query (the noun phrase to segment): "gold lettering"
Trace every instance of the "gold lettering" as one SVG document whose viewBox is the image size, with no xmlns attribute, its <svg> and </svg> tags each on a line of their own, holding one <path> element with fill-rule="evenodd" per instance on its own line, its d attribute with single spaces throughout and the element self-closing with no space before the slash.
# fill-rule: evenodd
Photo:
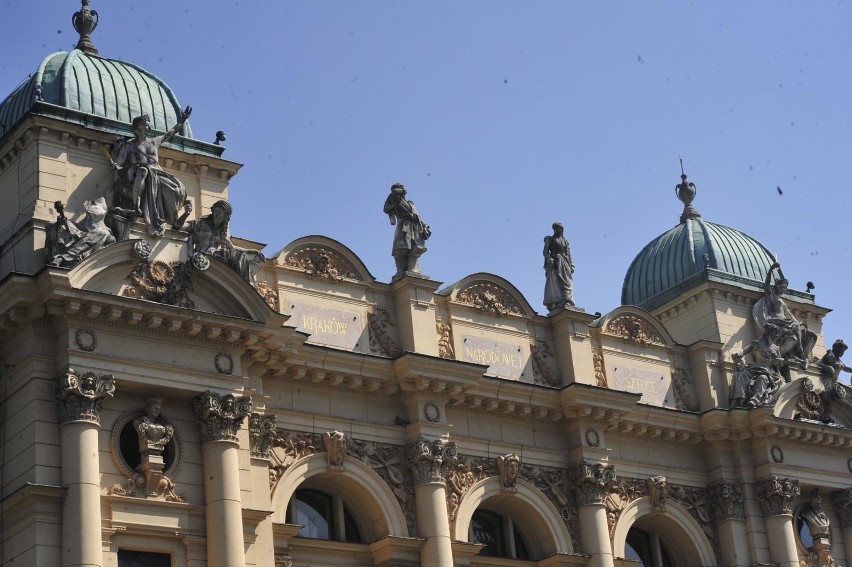
<svg viewBox="0 0 852 567">
<path fill-rule="evenodd" d="M 306 331 L 334 335 L 346 335 L 348 328 L 348 324 L 344 322 L 340 321 L 335 318 L 330 319 L 318 319 L 313 316 L 304 315 L 303 318 L 302 328 Z"/>
</svg>

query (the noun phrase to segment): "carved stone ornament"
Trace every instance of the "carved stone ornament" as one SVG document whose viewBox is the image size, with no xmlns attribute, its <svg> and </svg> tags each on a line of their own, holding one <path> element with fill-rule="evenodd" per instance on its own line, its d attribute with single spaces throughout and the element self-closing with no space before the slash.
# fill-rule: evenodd
<svg viewBox="0 0 852 567">
<path fill-rule="evenodd" d="M 584 437 L 586 444 L 590 447 L 600 447 L 601 442 L 600 435 L 597 430 L 589 428 L 585 430 Z"/>
<path fill-rule="evenodd" d="M 329 248 L 317 246 L 309 246 L 290 252 L 285 259 L 285 265 L 305 270 L 309 276 L 328 279 L 334 281 L 349 280 L 358 281 L 362 280 L 354 266 L 347 260 Z"/>
<path fill-rule="evenodd" d="M 632 342 L 643 346 L 648 345 L 657 345 L 661 346 L 665 345 L 665 341 L 658 331 L 649 323 L 636 315 L 626 314 L 615 318 L 608 322 L 604 330 L 608 334 L 618 337 L 626 341 Z"/>
<path fill-rule="evenodd" d="M 595 377 L 597 386 L 605 388 L 608 388 L 608 384 L 607 381 L 602 353 L 594 353 L 593 358 Z"/>
<path fill-rule="evenodd" d="M 276 552 L 274 556 L 274 567 L 293 567 L 293 560 L 288 554 L 280 553 Z"/>
<path fill-rule="evenodd" d="M 697 487 L 669 484 L 667 496 L 670 500 L 677 503 L 686 510 L 698 523 L 712 545 L 717 559 L 717 564 L 722 564 L 718 534 L 712 515 L 710 493 L 710 489 L 703 487 Z"/>
<path fill-rule="evenodd" d="M 218 353 L 214 359 L 214 364 L 217 371 L 221 374 L 229 375 L 233 374 L 234 368 L 234 363 L 233 359 L 230 354 L 226 353 Z"/>
<path fill-rule="evenodd" d="M 80 349 L 86 352 L 93 352 L 97 347 L 97 338 L 93 330 L 85 329 L 78 329 L 75 334 L 75 342 Z"/>
<path fill-rule="evenodd" d="M 161 411 L 163 398 L 155 397 L 147 400 L 145 413 L 133 421 L 133 426 L 137 433 L 140 458 L 140 463 L 138 470 L 144 475 L 147 497 L 156 497 L 159 493 L 165 465 L 163 452 L 175 433 L 174 426 L 162 416 Z"/>
<path fill-rule="evenodd" d="M 454 465 L 457 457 L 456 443 L 439 439 L 431 441 L 421 437 L 411 444 L 409 450 L 409 461 L 415 485 L 437 482 L 441 483 L 445 481 L 447 469 Z"/>
<path fill-rule="evenodd" d="M 794 414 L 794 419 L 810 421 L 815 421 L 826 424 L 835 423 L 830 413 L 833 401 L 844 399 L 846 395 L 846 388 L 838 382 L 831 383 L 818 393 L 814 391 L 814 385 L 810 378 L 803 378 L 801 382 L 802 393 L 796 398 L 796 410 Z"/>
<path fill-rule="evenodd" d="M 347 452 L 347 447 L 348 443 L 346 434 L 342 430 L 336 429 L 322 434 L 322 439 L 323 447 L 327 455 L 327 462 L 329 471 L 336 472 L 342 472 L 344 469 L 343 463 Z"/>
<path fill-rule="evenodd" d="M 441 418 L 441 412 L 439 407 L 436 403 L 432 402 L 427 402 L 423 407 L 424 418 L 431 423 L 438 423 Z"/>
<path fill-rule="evenodd" d="M 519 455 L 514 452 L 509 454 L 497 457 L 496 461 L 501 483 L 501 491 L 507 493 L 515 493 L 517 490 L 515 486 L 521 467 L 521 459 Z"/>
<path fill-rule="evenodd" d="M 791 503 L 793 499 L 800 495 L 800 488 L 798 480 L 793 480 L 773 475 L 765 479 L 757 481 L 758 499 L 760 503 L 765 517 L 769 517 L 792 513 Z"/>
<path fill-rule="evenodd" d="M 569 468 L 569 474 L 579 506 L 604 503 L 608 488 L 617 480 L 614 465 L 592 464 L 584 462 Z"/>
<path fill-rule="evenodd" d="M 713 515 L 717 523 L 720 522 L 733 519 L 740 520 L 745 520 L 744 499 L 740 486 L 734 482 L 726 481 L 722 481 L 710 487 L 710 501 L 712 505 Z"/>
<path fill-rule="evenodd" d="M 278 430 L 275 434 L 269 454 L 270 458 L 269 470 L 270 478 L 270 488 L 274 491 L 275 486 L 286 471 L 296 462 L 301 459 L 319 452 L 318 447 L 322 447 L 318 434 L 304 433 L 294 433 Z"/>
<path fill-rule="evenodd" d="M 276 429 L 277 419 L 276 415 L 265 415 L 257 413 L 252 413 L 249 417 L 249 431 L 250 451 L 251 457 L 262 458 L 269 458 L 271 449 L 276 436 Z"/>
<path fill-rule="evenodd" d="M 368 321 L 370 336 L 370 348 L 373 353 L 382 354 L 395 358 L 402 355 L 403 351 L 391 337 L 389 333 L 389 328 L 394 326 L 391 320 L 390 312 L 385 308 L 377 306 L 373 306 L 368 312 Z"/>
<path fill-rule="evenodd" d="M 456 295 L 456 301 L 470 305 L 479 310 L 502 316 L 512 315 L 519 315 L 523 312 L 521 306 L 511 293 L 499 286 L 488 282 L 478 281 L 467 286 Z"/>
<path fill-rule="evenodd" d="M 348 445 L 349 454 L 374 470 L 386 483 L 396 498 L 406 518 L 409 534 L 416 535 L 416 519 L 414 488 L 409 469 L 405 465 L 406 461 L 403 447 L 356 440 L 352 440 Z"/>
<path fill-rule="evenodd" d="M 160 476 L 157 483 L 151 492 L 146 490 L 146 480 L 144 474 L 137 474 L 127 480 L 124 484 L 116 483 L 106 490 L 108 495 L 132 496 L 139 496 L 141 492 L 148 498 L 170 502 L 174 502 L 187 503 L 187 496 L 176 492 L 176 485 L 172 479 L 164 475 Z"/>
<path fill-rule="evenodd" d="M 693 384 L 688 374 L 684 368 L 680 367 L 675 367 L 671 372 L 672 383 L 675 395 L 675 400 L 677 409 L 685 411 L 698 412 L 700 408 L 698 403 L 691 394 L 688 389 Z"/>
<path fill-rule="evenodd" d="M 553 352 L 549 343 L 542 340 L 530 341 L 530 349 L 535 383 L 553 387 L 557 387 L 561 386 L 561 380 L 559 374 L 553 367 L 551 363 L 553 359 Z"/>
<path fill-rule="evenodd" d="M 436 329 L 438 337 L 438 349 L 440 357 L 446 359 L 455 359 L 455 353 L 453 343 L 452 327 L 446 323 L 442 319 L 438 318 L 436 320 Z"/>
<path fill-rule="evenodd" d="M 771 447 L 770 451 L 770 455 L 774 463 L 784 463 L 784 455 L 783 451 L 780 446 L 775 445 Z"/>
<path fill-rule="evenodd" d="M 490 476 L 489 465 L 486 459 L 464 459 L 460 458 L 453 464 L 449 465 L 447 469 L 446 480 L 447 511 L 451 526 L 454 526 L 461 500 L 466 492 L 477 482 Z"/>
<path fill-rule="evenodd" d="M 534 486 L 545 495 L 560 513 L 561 517 L 569 532 L 574 543 L 574 551 L 582 554 L 578 510 L 576 500 L 571 497 L 571 493 L 568 487 L 569 483 L 566 470 L 541 466 L 522 464 L 520 477 Z"/>
<path fill-rule="evenodd" d="M 812 545 L 809 551 L 806 563 L 807 567 L 838 567 L 831 555 L 830 521 L 822 506 L 822 501 L 818 487 L 811 492 L 811 500 L 803 506 L 799 514 L 799 518 L 806 523 L 810 531 L 812 539 Z"/>
<path fill-rule="evenodd" d="M 607 511 L 607 518 L 610 535 L 612 537 L 616 525 L 624 509 L 632 502 L 648 494 L 647 489 L 646 481 L 635 479 L 620 479 L 613 483 L 607 485 L 607 493 L 604 501 Z"/>
<path fill-rule="evenodd" d="M 836 491 L 832 493 L 832 502 L 839 521 L 840 527 L 844 529 L 852 528 L 852 488 L 848 488 L 840 491 Z"/>
<path fill-rule="evenodd" d="M 257 282 L 257 290 L 272 310 L 279 311 L 279 295 L 278 291 L 265 282 Z"/>
<path fill-rule="evenodd" d="M 127 275 L 130 282 L 124 289 L 121 295 L 161 303 L 194 309 L 195 305 L 188 295 L 192 290 L 191 276 L 196 272 L 206 270 L 209 265 L 209 261 L 200 254 L 200 259 L 206 262 L 196 261 L 194 257 L 185 262 L 142 261 Z"/>
<path fill-rule="evenodd" d="M 76 421 L 84 421 L 100 425 L 100 415 L 104 400 L 114 395 L 115 389 L 115 378 L 111 375 L 103 375 L 99 376 L 92 372 L 87 372 L 80 375 L 73 369 L 69 367 L 57 375 L 54 387 L 55 401 L 60 424 Z"/>
<path fill-rule="evenodd" d="M 665 476 L 660 475 L 658 476 L 653 476 L 646 479 L 646 485 L 651 501 L 653 511 L 663 513 L 666 511 L 666 499 L 668 492 L 668 484 Z"/>
<path fill-rule="evenodd" d="M 237 434 L 245 418 L 252 412 L 252 401 L 250 396 L 243 396 L 238 398 L 231 394 L 221 396 L 211 391 L 206 391 L 200 396 L 193 399 L 193 404 L 200 429 L 202 443 L 217 441 L 226 441 L 237 442 Z"/>
</svg>

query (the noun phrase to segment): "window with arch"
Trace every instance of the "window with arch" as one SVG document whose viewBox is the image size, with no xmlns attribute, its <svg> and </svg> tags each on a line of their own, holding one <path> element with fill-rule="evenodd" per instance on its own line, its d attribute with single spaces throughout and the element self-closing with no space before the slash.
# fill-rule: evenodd
<svg viewBox="0 0 852 567">
<path fill-rule="evenodd" d="M 469 530 L 469 541 L 486 546 L 478 554 L 484 556 L 501 557 L 526 560 L 531 559 L 527 542 L 518 525 L 511 516 L 498 514 L 492 511 L 480 508 L 476 510 L 473 514 Z"/>
<path fill-rule="evenodd" d="M 647 531 L 634 527 L 629 530 L 625 544 L 625 558 L 630 560 L 639 561 L 640 563 L 638 567 L 674 567 L 674 563 L 671 560 L 665 545 L 657 533 Z"/>
<path fill-rule="evenodd" d="M 288 518 L 291 523 L 304 526 L 297 535 L 302 537 L 354 543 L 363 543 L 361 533 L 355 520 L 341 497 L 318 490 L 309 488 L 296 490 L 288 506 Z"/>
</svg>

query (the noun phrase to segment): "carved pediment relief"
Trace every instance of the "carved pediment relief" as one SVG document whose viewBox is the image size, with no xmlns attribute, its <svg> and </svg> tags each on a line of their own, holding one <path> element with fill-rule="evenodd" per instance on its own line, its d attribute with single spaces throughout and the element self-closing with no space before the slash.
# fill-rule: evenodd
<svg viewBox="0 0 852 567">
<path fill-rule="evenodd" d="M 309 276 L 328 279 L 334 281 L 349 280 L 364 281 L 352 264 L 332 249 L 322 246 L 305 246 L 287 254 L 284 260 L 284 265 L 304 270 Z"/>
<path fill-rule="evenodd" d="M 503 316 L 512 314 L 519 315 L 523 313 L 522 306 L 512 294 L 504 288 L 494 283 L 482 281 L 478 281 L 470 284 L 456 294 L 456 301 L 470 305 L 481 311 Z"/>
<path fill-rule="evenodd" d="M 663 337 L 646 321 L 636 315 L 626 314 L 609 321 L 604 329 L 605 333 L 610 335 L 619 337 L 627 341 L 642 345 L 666 345 Z"/>
</svg>

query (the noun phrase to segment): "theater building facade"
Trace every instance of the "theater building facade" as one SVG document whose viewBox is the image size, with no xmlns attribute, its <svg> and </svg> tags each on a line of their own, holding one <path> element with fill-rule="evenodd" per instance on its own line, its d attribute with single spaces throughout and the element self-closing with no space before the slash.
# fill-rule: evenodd
<svg viewBox="0 0 852 567">
<path fill-rule="evenodd" d="M 345 244 L 320 235 L 297 238 L 276 252 L 227 233 L 230 208 L 227 185 L 241 165 L 223 158 L 223 147 L 193 138 L 184 111 L 168 85 L 141 68 L 97 53 L 85 23 L 91 18 L 86 1 L 74 21 L 82 38 L 76 50 L 47 56 L 26 82 L 0 104 L 0 376 L 2 387 L 2 565 L 136 567 L 507 566 L 786 567 L 847 565 L 852 555 L 852 407 L 841 379 L 843 346 L 820 332 L 827 312 L 809 292 L 787 289 L 780 268 L 765 246 L 740 231 L 704 219 L 692 204 L 691 182 L 682 176 L 669 230 L 640 250 L 626 272 L 621 307 L 600 316 L 564 301 L 542 315 L 506 278 L 477 272 L 446 286 L 407 264 L 392 282 L 380 282 Z M 440 272 L 440 258 L 427 256 L 431 273 Z"/>
</svg>

